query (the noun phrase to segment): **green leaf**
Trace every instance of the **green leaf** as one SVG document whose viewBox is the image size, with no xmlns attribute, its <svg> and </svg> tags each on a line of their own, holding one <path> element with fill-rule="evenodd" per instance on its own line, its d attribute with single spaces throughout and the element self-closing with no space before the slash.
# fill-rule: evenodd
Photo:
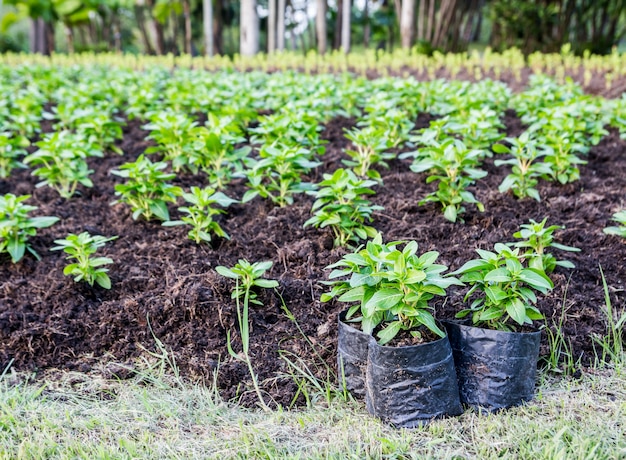
<svg viewBox="0 0 626 460">
<path fill-rule="evenodd" d="M 440 329 L 436 323 L 434 318 L 430 312 L 422 310 L 418 310 L 416 313 L 416 317 L 420 323 L 427 327 L 431 331 L 441 337 L 445 337 L 445 332 Z"/>
<path fill-rule="evenodd" d="M 393 339 L 398 333 L 402 327 L 402 323 L 399 321 L 395 321 L 390 323 L 383 329 L 376 334 L 379 339 L 379 344 L 384 345 Z"/>
<path fill-rule="evenodd" d="M 489 272 L 485 275 L 484 280 L 488 282 L 503 283 L 509 282 L 512 279 L 507 268 L 503 267 L 496 269 Z"/>
<path fill-rule="evenodd" d="M 279 284 L 276 280 L 262 279 L 256 279 L 253 283 L 253 285 L 264 288 L 275 288 L 279 286 Z"/>
<path fill-rule="evenodd" d="M 236 274 L 231 270 L 228 268 L 224 266 L 216 266 L 215 269 L 217 273 L 225 277 L 232 279 L 238 279 L 241 277 L 240 276 Z"/>
<path fill-rule="evenodd" d="M 26 244 L 14 238 L 8 242 L 7 247 L 7 251 L 10 255 L 14 264 L 21 260 L 24 255 L 26 247 Z"/>
<path fill-rule="evenodd" d="M 516 322 L 521 325 L 526 322 L 526 308 L 524 304 L 520 299 L 515 298 L 506 304 L 506 308 L 507 314 Z"/>
<path fill-rule="evenodd" d="M 519 275 L 520 280 L 524 281 L 530 286 L 544 293 L 549 290 L 553 289 L 553 284 L 551 280 L 542 272 L 538 270 L 530 268 L 522 270 Z"/>
<path fill-rule="evenodd" d="M 451 204 L 451 205 L 446 206 L 444 210 L 444 217 L 448 220 L 452 222 L 456 222 L 457 216 L 457 211 L 458 211 L 456 206 Z"/>
<path fill-rule="evenodd" d="M 409 269 L 406 273 L 405 283 L 408 284 L 413 284 L 418 283 L 426 279 L 427 275 L 426 274 L 423 270 Z"/>
<path fill-rule="evenodd" d="M 362 300 L 365 292 L 365 286 L 360 286 L 355 288 L 351 289 L 338 298 L 339 301 L 346 302 L 353 302 Z"/>
<path fill-rule="evenodd" d="M 392 288 L 387 288 L 375 292 L 371 299 L 366 303 L 365 307 L 370 311 L 373 309 L 381 311 L 388 310 L 400 302 L 403 297 L 403 293 L 396 289 Z"/>
<path fill-rule="evenodd" d="M 111 287 L 111 282 L 109 276 L 105 273 L 99 273 L 96 277 L 96 283 L 98 284 L 105 289 L 110 289 Z"/>
<path fill-rule="evenodd" d="M 494 144 L 492 147 L 493 152 L 500 154 L 503 154 L 510 153 L 510 149 L 502 144 Z"/>
</svg>

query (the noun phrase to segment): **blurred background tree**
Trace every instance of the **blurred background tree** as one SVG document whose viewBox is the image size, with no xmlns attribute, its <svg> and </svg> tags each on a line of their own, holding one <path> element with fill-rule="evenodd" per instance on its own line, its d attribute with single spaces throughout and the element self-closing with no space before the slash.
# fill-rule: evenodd
<svg viewBox="0 0 626 460">
<path fill-rule="evenodd" d="M 108 51 L 154 54 L 240 54 L 270 53 L 286 49 L 303 51 L 318 50 L 321 54 L 330 49 L 349 51 L 365 49 L 392 49 L 399 46 L 423 53 L 459 51 L 490 46 L 498 51 L 515 46 L 527 54 L 534 51 L 555 52 L 569 42 L 574 53 L 606 54 L 626 36 L 626 0 L 255 0 L 0 0 L 0 51 L 28 51 L 46 54 L 53 52 Z"/>
</svg>

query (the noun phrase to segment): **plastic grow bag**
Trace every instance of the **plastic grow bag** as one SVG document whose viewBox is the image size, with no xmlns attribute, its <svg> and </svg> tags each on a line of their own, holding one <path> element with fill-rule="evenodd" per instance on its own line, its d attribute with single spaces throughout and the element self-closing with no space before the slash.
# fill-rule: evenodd
<svg viewBox="0 0 626 460">
<path fill-rule="evenodd" d="M 369 343 L 368 363 L 366 377 L 366 405 L 369 412 L 383 421 L 399 428 L 413 428 L 424 424 L 435 418 L 462 414 L 462 410 L 451 348 L 447 337 L 428 343 L 412 346 L 396 347 L 380 346 L 372 336 Z"/>
<path fill-rule="evenodd" d="M 450 321 L 444 323 L 447 330 L 453 352 L 458 379 L 461 401 L 471 406 L 492 411 L 518 405 L 533 398 L 535 391 L 535 383 L 540 341 L 540 331 L 526 333 L 501 331 L 479 328 Z"/>
<path fill-rule="evenodd" d="M 355 328 L 344 322 L 347 310 L 340 313 L 338 323 L 338 342 L 337 353 L 338 375 L 340 384 L 350 391 L 354 396 L 365 397 L 365 377 L 368 355 L 368 345 L 371 335 L 365 333 Z"/>
</svg>

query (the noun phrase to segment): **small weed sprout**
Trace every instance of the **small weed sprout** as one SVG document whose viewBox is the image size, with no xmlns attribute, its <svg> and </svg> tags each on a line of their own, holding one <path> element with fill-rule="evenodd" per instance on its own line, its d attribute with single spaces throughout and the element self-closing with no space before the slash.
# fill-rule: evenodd
<svg viewBox="0 0 626 460">
<path fill-rule="evenodd" d="M 111 282 L 107 273 L 109 270 L 103 266 L 113 263 L 113 260 L 107 257 L 91 257 L 98 249 L 102 247 L 108 242 L 117 238 L 117 236 L 107 238 L 100 235 L 91 236 L 88 232 L 84 232 L 78 235 L 74 234 L 70 234 L 64 239 L 54 240 L 57 245 L 50 250 L 63 250 L 67 255 L 66 259 L 76 261 L 65 266 L 63 273 L 67 276 L 73 276 L 75 282 L 85 281 L 92 287 L 95 283 L 106 289 L 111 289 Z"/>
<path fill-rule="evenodd" d="M 240 259 L 233 267 L 216 266 L 217 273 L 225 277 L 236 281 L 235 287 L 230 296 L 237 301 L 237 316 L 242 345 L 242 355 L 233 351 L 230 332 L 227 332 L 227 348 L 230 355 L 235 359 L 244 362 L 248 367 L 253 383 L 254 389 L 264 410 L 270 410 L 265 402 L 260 389 L 257 378 L 252 366 L 249 351 L 250 338 L 249 331 L 249 304 L 263 305 L 252 288 L 257 287 L 270 289 L 278 287 L 278 281 L 260 278 L 273 266 L 271 261 L 251 263 L 244 259 Z"/>
</svg>

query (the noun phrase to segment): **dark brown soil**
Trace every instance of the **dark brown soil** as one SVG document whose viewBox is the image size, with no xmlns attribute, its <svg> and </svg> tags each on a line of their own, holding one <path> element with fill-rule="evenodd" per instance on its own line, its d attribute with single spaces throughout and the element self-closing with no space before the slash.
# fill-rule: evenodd
<svg viewBox="0 0 626 460">
<path fill-rule="evenodd" d="M 219 220 L 232 239 L 199 245 L 187 239 L 185 227 L 163 227 L 157 222 L 132 221 L 130 209 L 122 204 L 111 205 L 118 178 L 109 173 L 125 161 L 133 161 L 148 144 L 138 122 L 129 122 L 121 146 L 127 155 L 92 159 L 94 188 L 80 190 L 80 195 L 66 201 L 49 188 L 35 188 L 36 179 L 27 171 L 17 171 L 9 181 L 0 181 L 0 193 L 32 194 L 31 203 L 39 207 L 36 215 L 55 215 L 62 219 L 54 227 L 41 230 L 30 242 L 42 258 L 39 262 L 29 255 L 15 265 L 4 255 L 0 257 L 0 368 L 12 365 L 19 370 L 65 369 L 110 374 L 121 368 L 108 363 L 133 363 L 147 351 L 158 352 L 156 338 L 165 346 L 185 377 L 210 381 L 218 370 L 217 382 L 224 397 L 254 403 L 247 367 L 227 355 L 226 336 L 230 329 L 236 351 L 241 349 L 234 303 L 229 296 L 233 284 L 213 271 L 217 265 L 231 266 L 243 257 L 251 261 L 272 260 L 275 264 L 267 276 L 280 282 L 278 293 L 267 291 L 259 294 L 264 306 L 250 308 L 252 362 L 265 390 L 278 404 L 289 404 L 297 389 L 283 356 L 293 361 L 299 360 L 318 376 L 326 376 L 325 365 L 334 369 L 337 314 L 345 305 L 319 302 L 327 273 L 323 267 L 338 260 L 345 250 L 332 248 L 331 231 L 303 228 L 314 199 L 298 195 L 293 206 L 280 208 L 258 198 L 244 205 L 233 205 Z M 563 332 L 572 345 L 574 358 L 588 364 L 594 359 L 593 336 L 605 334 L 604 303 L 600 266 L 605 274 L 614 306 L 623 310 L 626 240 L 602 234 L 612 214 L 623 207 L 626 181 L 626 143 L 614 131 L 590 151 L 579 182 L 563 186 L 552 183 L 540 184 L 541 203 L 498 193 L 498 185 L 508 171 L 487 161 L 488 176 L 477 183 L 473 190 L 486 209 L 483 214 L 468 206 L 464 224 L 447 222 L 436 205 L 418 206 L 418 201 L 436 186 L 409 170 L 409 161 L 393 160 L 388 170 L 380 170 L 385 183 L 371 200 L 385 209 L 375 214 L 374 226 L 383 232 L 386 240 L 415 239 L 421 251 L 438 250 L 441 262 L 455 270 L 475 255 L 474 248 L 490 249 L 494 243 L 513 241 L 512 234 L 530 218 L 567 226 L 556 235 L 559 242 L 581 248 L 581 253 L 556 254 L 577 264 L 575 270 L 556 269 L 554 291 L 539 304 L 551 328 L 563 314 Z M 62 253 L 49 251 L 54 239 L 82 231 L 118 237 L 101 251 L 116 262 L 111 267 L 112 290 L 77 284 L 62 273 L 65 262 Z M 354 120 L 336 119 L 327 126 L 322 136 L 329 141 L 322 165 L 310 178 L 318 181 L 322 173 L 340 167 L 346 142 L 342 129 L 353 125 Z M 457 289 L 446 302 L 436 302 L 438 318 L 451 318 L 461 307 L 463 289 Z M 203 185 L 201 176 L 181 176 L 180 186 Z M 233 184 L 226 194 L 240 199 L 245 189 L 243 182 Z M 519 128 L 519 121 L 509 112 L 505 120 L 510 133 Z M 547 340 L 543 333 L 542 353 L 548 353 Z M 287 317 L 286 309 L 294 315 L 295 322 Z"/>
</svg>

